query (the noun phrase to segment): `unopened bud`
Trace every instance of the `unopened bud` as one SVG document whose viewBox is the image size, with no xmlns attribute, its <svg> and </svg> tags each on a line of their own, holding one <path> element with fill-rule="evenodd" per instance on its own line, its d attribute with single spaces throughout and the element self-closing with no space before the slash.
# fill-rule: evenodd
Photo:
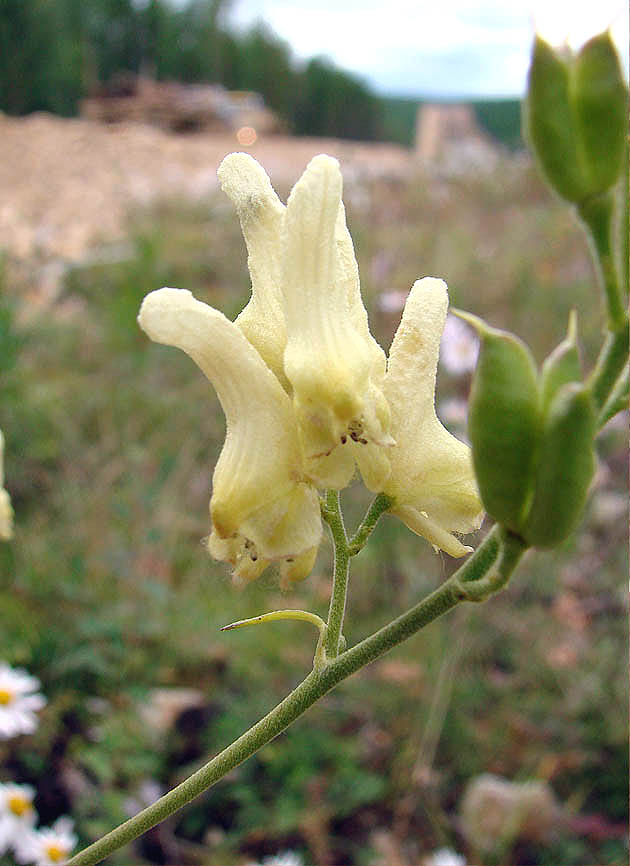
<svg viewBox="0 0 630 866">
<path fill-rule="evenodd" d="M 561 388 L 552 400 L 544 419 L 543 432 L 537 463 L 534 498 L 522 534 L 530 545 L 542 548 L 551 548 L 563 541 L 576 527 L 581 515 L 594 474 L 596 465 L 593 441 L 595 432 L 595 414 L 589 390 L 582 385 L 570 384 Z"/>
<path fill-rule="evenodd" d="M 473 464 L 481 498 L 486 511 L 498 522 L 515 532 L 519 532 L 531 496 L 534 464 L 540 429 L 538 383 L 535 363 L 527 346 L 512 334 L 489 327 L 482 320 L 468 314 L 458 314 L 478 331 L 480 339 L 480 354 L 471 389 L 468 432 L 472 447 Z"/>
<path fill-rule="evenodd" d="M 580 204 L 609 190 L 619 178 L 623 169 L 625 148 L 627 91 L 616 50 L 608 32 L 590 39 L 575 56 L 567 49 L 555 50 L 539 36 L 535 39 L 524 110 L 524 129 L 534 154 L 547 181 L 561 197 L 575 204 Z"/>
</svg>

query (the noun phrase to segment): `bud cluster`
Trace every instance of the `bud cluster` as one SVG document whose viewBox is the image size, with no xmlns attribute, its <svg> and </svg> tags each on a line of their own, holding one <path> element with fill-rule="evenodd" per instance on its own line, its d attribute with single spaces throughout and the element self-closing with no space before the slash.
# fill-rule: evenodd
<svg viewBox="0 0 630 866">
<path fill-rule="evenodd" d="M 581 372 L 576 340 L 576 320 L 572 314 L 566 339 L 547 357 L 539 374 L 528 347 L 514 335 L 487 326 L 482 320 L 468 314 L 461 314 L 477 331 L 480 338 L 480 356 L 471 391 L 469 429 L 475 471 L 482 500 L 487 511 L 495 520 L 523 538 L 531 546 L 549 549 L 564 540 L 577 525 L 595 470 L 594 437 L 596 430 L 596 415 L 590 391 L 581 381 Z"/>
</svg>

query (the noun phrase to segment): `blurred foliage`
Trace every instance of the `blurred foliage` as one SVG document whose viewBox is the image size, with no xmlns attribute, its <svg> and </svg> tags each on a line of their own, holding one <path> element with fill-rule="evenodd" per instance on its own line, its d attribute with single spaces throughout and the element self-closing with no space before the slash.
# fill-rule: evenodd
<svg viewBox="0 0 630 866">
<path fill-rule="evenodd" d="M 499 142 L 510 151 L 523 149 L 523 142 L 521 132 L 521 101 L 517 99 L 489 99 L 487 100 L 476 100 L 471 103 L 479 127 L 493 139 Z M 423 100 L 408 98 L 396 98 L 391 97 L 382 99 L 383 112 L 382 117 L 383 140 L 396 142 L 408 147 L 412 146 L 415 140 L 416 120 L 419 107 L 423 104 Z"/>
<path fill-rule="evenodd" d="M 140 4 L 125 0 L 4 0 L 0 4 L 0 109 L 14 115 L 43 110 L 70 115 L 78 113 L 79 100 L 100 85 L 130 73 L 154 75 L 158 80 L 176 80 L 186 82 L 215 82 L 236 90 L 251 90 L 261 93 L 268 105 L 279 114 L 289 129 L 302 134 L 328 135 L 343 138 L 375 139 L 381 135 L 381 103 L 364 82 L 327 61 L 313 60 L 304 67 L 295 60 L 288 45 L 260 22 L 244 32 L 230 31 L 223 23 L 227 0 L 189 0 L 184 5 L 155 0 Z"/>
<path fill-rule="evenodd" d="M 331 552 L 325 543 L 313 575 L 285 597 L 272 574 L 236 593 L 223 566 L 208 559 L 200 541 L 207 533 L 210 480 L 225 425 L 212 389 L 184 353 L 150 343 L 134 323 L 144 293 L 163 284 L 185 287 L 234 318 L 249 294 L 246 254 L 236 216 L 219 196 L 194 206 L 170 201 L 131 216 L 127 244 L 108 247 L 67 271 L 59 296 L 42 313 L 28 304 L 38 273 L 7 259 L 0 294 L 0 423 L 6 435 L 6 481 L 16 512 L 16 539 L 0 547 L 0 657 L 40 677 L 48 702 L 35 735 L 0 744 L 1 778 L 35 784 L 42 821 L 71 812 L 85 843 L 146 803 L 146 789 L 167 789 L 242 732 L 290 690 L 310 667 L 315 637 L 299 622 L 220 635 L 221 624 L 290 604 L 326 614 Z M 342 685 L 276 740 L 183 812 L 110 861 L 115 866 L 137 863 L 242 864 L 290 848 L 303 853 L 306 864 L 355 864 L 412 863 L 444 845 L 467 854 L 457 810 L 466 782 L 481 772 L 549 782 L 563 810 L 557 832 L 545 843 L 517 839 L 505 857 L 512 866 L 578 866 L 624 862 L 627 801 L 625 602 L 621 577 L 627 573 L 624 512 L 626 432 L 612 424 L 599 439 L 600 471 L 582 530 L 558 552 L 528 557 L 507 590 L 487 604 L 458 609 Z M 426 273 L 445 276 L 453 302 L 526 337 L 539 362 L 565 334 L 569 309 L 576 307 L 585 367 L 592 366 L 599 337 L 592 269 L 581 233 L 567 210 L 547 194 L 526 162 L 506 159 L 490 174 L 347 182 L 345 196 L 373 332 L 387 347 L 399 318 L 382 301 Z M 345 634 L 351 644 L 429 592 L 454 566 L 391 517 L 385 517 L 353 567 Z M 353 527 L 370 499 L 358 483 L 343 494 L 348 524 Z M 439 372 L 438 399 L 466 396 L 469 381 Z M 165 716 L 164 699 L 183 688 L 195 690 L 192 705 Z"/>
<path fill-rule="evenodd" d="M 256 90 L 284 122 L 289 131 L 299 135 L 316 135 L 363 140 L 383 140 L 413 146 L 416 116 L 421 100 L 378 97 L 360 77 L 341 69 L 325 58 L 314 58 L 303 65 L 293 57 L 290 46 L 260 21 L 244 32 L 232 30 L 224 23 L 231 0 L 189 0 L 185 3 L 151 0 L 141 4 L 128 0 L 0 0 L 0 110 L 19 115 L 41 110 L 67 115 L 77 114 L 80 98 L 128 73 L 153 75 L 159 80 L 219 83 L 232 90 Z M 472 103 L 481 128 L 510 149 L 521 147 L 519 100 L 491 100 Z"/>
</svg>

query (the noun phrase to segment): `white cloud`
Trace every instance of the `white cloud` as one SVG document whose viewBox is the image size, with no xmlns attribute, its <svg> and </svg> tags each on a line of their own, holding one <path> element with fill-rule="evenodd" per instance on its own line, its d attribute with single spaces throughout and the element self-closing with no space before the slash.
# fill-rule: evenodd
<svg viewBox="0 0 630 866">
<path fill-rule="evenodd" d="M 590 3 L 571 0 L 441 0 L 438 4 L 424 0 L 329 0 L 277 0 L 236 0 L 230 15 L 232 21 L 245 26 L 259 18 L 265 20 L 277 34 L 289 42 L 296 56 L 303 59 L 318 55 L 327 55 L 339 65 L 365 77 L 381 92 L 442 95 L 520 95 L 524 89 L 531 42 L 535 25 L 550 41 L 558 42 L 569 36 L 573 42 L 580 42 L 611 25 L 623 57 L 627 56 L 628 10 L 623 0 L 599 0 Z"/>
</svg>

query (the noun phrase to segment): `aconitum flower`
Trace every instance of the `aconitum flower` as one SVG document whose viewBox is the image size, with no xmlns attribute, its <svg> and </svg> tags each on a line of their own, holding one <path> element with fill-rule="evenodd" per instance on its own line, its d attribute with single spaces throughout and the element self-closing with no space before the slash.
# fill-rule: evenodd
<svg viewBox="0 0 630 866">
<path fill-rule="evenodd" d="M 15 856 L 18 862 L 38 866 L 62 866 L 67 860 L 78 840 L 73 832 L 73 821 L 66 817 L 61 817 L 49 828 L 43 828 L 25 833 L 22 839 L 16 841 L 15 848 Z"/>
<path fill-rule="evenodd" d="M 440 360 L 446 370 L 450 373 L 456 375 L 461 375 L 471 372 L 475 368 L 479 352 L 479 342 L 477 337 L 470 327 L 455 316 L 449 314 L 446 319 L 441 341 Z"/>
<path fill-rule="evenodd" d="M 36 692 L 40 685 L 39 681 L 22 669 L 14 669 L 5 663 L 0 663 L 0 739 L 7 739 L 22 734 L 29 734 L 36 730 L 38 722 L 36 712 L 43 708 L 46 702 L 44 696 Z"/>
<path fill-rule="evenodd" d="M 4 436 L 0 430 L 0 540 L 10 540 L 13 536 L 13 511 L 9 494 L 4 487 Z"/>
<path fill-rule="evenodd" d="M 434 392 L 439 343 L 447 308 L 446 288 L 439 280 L 419 281 L 410 294 L 387 364 L 384 352 L 371 335 L 360 291 L 358 268 L 341 198 L 342 180 L 338 161 L 325 155 L 314 157 L 292 190 L 286 207 L 279 201 L 264 170 L 250 155 L 237 153 L 224 158 L 218 173 L 223 188 L 235 205 L 247 246 L 252 288 L 251 299 L 234 323 L 184 290 L 166 288 L 150 293 L 142 304 L 138 322 L 152 340 L 182 349 L 195 361 L 215 387 L 227 419 L 226 440 L 215 470 L 210 506 L 212 529 L 207 548 L 215 558 L 232 564 L 236 578 L 255 579 L 270 562 L 279 563 L 284 582 L 306 577 L 313 565 L 322 533 L 317 488 L 342 489 L 351 481 L 357 466 L 368 489 L 392 496 L 395 513 L 414 530 L 454 556 L 468 551 L 452 533 L 466 533 L 479 526 L 480 510 L 467 447 L 446 432 L 435 416 Z"/>
<path fill-rule="evenodd" d="M 13 844 L 28 833 L 33 827 L 36 821 L 36 813 L 33 806 L 34 790 L 30 785 L 6 784 L 0 784 L 0 855 L 12 848 Z"/>
</svg>

